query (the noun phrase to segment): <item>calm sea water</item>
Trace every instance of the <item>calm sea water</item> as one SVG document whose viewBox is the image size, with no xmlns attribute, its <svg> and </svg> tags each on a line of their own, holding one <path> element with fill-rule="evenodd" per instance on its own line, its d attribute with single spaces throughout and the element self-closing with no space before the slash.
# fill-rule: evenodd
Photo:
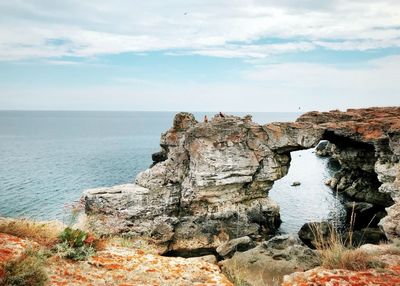
<svg viewBox="0 0 400 286">
<path fill-rule="evenodd" d="M 132 182 L 137 174 L 151 164 L 151 154 L 159 150 L 159 139 L 161 133 L 170 128 L 174 116 L 173 112 L 114 112 L 0 111 L 0 216 L 25 217 L 40 219 L 63 219 L 69 214 L 65 207 L 78 199 L 84 189 Z M 327 159 L 318 158 L 309 150 L 292 153 L 293 159 L 289 174 L 275 184 L 269 195 L 280 204 L 283 222 L 282 230 L 286 232 L 295 232 L 306 221 L 332 217 L 338 201 L 322 182 L 331 174 Z M 253 120 L 259 123 L 265 123 L 275 121 L 292 121 L 299 115 L 295 113 L 253 113 Z M 293 180 L 302 182 L 300 187 L 289 187 Z M 205 114 L 211 117 L 210 113 L 194 113 L 200 121 Z"/>
</svg>

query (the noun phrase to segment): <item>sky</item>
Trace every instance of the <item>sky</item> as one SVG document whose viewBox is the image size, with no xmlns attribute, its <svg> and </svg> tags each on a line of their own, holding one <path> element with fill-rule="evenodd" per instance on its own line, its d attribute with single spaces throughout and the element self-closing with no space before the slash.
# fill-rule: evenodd
<svg viewBox="0 0 400 286">
<path fill-rule="evenodd" d="M 144 1 L 128 0 L 101 1 L 97 0 L 16 0 L 10 1 L 0 0 L 0 110 L 132 110 L 155 111 L 301 111 L 341 109 L 374 106 L 400 105 L 400 0 L 282 0 L 278 1 L 210 0 L 148 0 Z"/>
</svg>

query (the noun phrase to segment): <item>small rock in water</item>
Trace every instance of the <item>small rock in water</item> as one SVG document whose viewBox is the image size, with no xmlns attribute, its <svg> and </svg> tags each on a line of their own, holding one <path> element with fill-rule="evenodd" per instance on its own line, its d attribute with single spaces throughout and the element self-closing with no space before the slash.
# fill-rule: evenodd
<svg viewBox="0 0 400 286">
<path fill-rule="evenodd" d="M 291 186 L 299 186 L 302 184 L 300 182 L 296 181 L 292 183 Z"/>
</svg>

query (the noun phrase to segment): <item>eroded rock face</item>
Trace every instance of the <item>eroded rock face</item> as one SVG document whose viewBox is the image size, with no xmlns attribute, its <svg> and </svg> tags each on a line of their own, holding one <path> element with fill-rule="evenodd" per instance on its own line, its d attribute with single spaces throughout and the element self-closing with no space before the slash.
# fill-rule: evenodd
<svg viewBox="0 0 400 286">
<path fill-rule="evenodd" d="M 319 141 L 323 131 L 308 123 L 276 123 L 262 126 L 252 122 L 250 117 L 216 116 L 209 122 L 197 122 L 192 114 L 180 113 L 175 116 L 173 127 L 161 136 L 161 151 L 154 156 L 155 163 L 152 167 L 138 175 L 134 184 L 88 190 L 85 194 L 86 214 L 93 219 L 92 227 L 101 232 L 126 232 L 136 235 L 148 235 L 159 243 L 165 244 L 168 250 L 177 252 L 181 251 L 214 249 L 224 242 L 238 237 L 249 236 L 253 238 L 262 237 L 273 233 L 280 223 L 278 206 L 268 198 L 267 194 L 274 181 L 286 175 L 290 162 L 290 151 L 314 147 Z"/>
<path fill-rule="evenodd" d="M 168 250 L 177 252 L 195 250 L 205 253 L 234 238 L 248 236 L 252 239 L 265 238 L 279 226 L 279 207 L 266 196 L 274 181 L 284 176 L 288 172 L 291 151 L 315 147 L 320 140 L 327 140 L 333 144 L 330 149 L 333 155 L 341 164 L 343 169 L 331 181 L 331 186 L 345 193 L 353 200 L 386 207 L 396 203 L 388 209 L 388 215 L 380 223 L 388 236 L 399 236 L 400 198 L 400 174 L 399 170 L 400 146 L 400 107 L 362 109 L 356 110 L 306 113 L 295 122 L 260 125 L 252 122 L 251 117 L 215 116 L 210 122 L 197 122 L 191 113 L 180 113 L 175 116 L 173 127 L 161 136 L 161 151 L 153 156 L 154 162 L 152 167 L 138 175 L 134 184 L 89 190 L 85 194 L 86 211 L 94 229 L 104 233 L 121 232 L 149 236 Z"/>
<path fill-rule="evenodd" d="M 345 112 L 336 111 L 324 112 L 310 112 L 303 115 L 296 121 L 301 122 L 312 122 L 325 130 L 322 137 L 335 145 L 331 150 L 333 158 L 340 162 L 342 169 L 329 182 L 333 189 L 343 193 L 351 200 L 370 203 L 376 208 L 376 217 L 380 218 L 385 215 L 384 207 L 388 214 L 379 222 L 387 237 L 392 238 L 400 235 L 400 154 L 400 107 L 387 107 L 383 108 L 349 109 Z"/>
<path fill-rule="evenodd" d="M 283 276 L 298 271 L 304 271 L 317 266 L 320 262 L 318 253 L 302 244 L 300 240 L 294 236 L 284 235 L 282 236 L 277 236 L 267 241 L 252 249 L 242 252 L 237 251 L 232 258 L 220 262 L 221 267 L 228 277 L 238 285 L 260 286 L 267 285 L 281 285 Z"/>
</svg>

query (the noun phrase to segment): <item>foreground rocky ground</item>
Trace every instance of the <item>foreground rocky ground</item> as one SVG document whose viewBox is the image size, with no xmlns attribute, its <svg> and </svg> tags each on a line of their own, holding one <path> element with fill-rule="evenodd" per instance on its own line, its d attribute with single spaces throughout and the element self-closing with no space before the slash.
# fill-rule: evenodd
<svg viewBox="0 0 400 286">
<path fill-rule="evenodd" d="M 49 280 L 43 285 L 118 285 L 120 286 L 149 285 L 224 285 L 228 286 L 233 285 L 221 272 L 218 266 L 198 259 L 191 259 L 168 257 L 163 257 L 156 254 L 149 249 L 145 250 L 134 246 L 122 246 L 119 244 L 110 242 L 105 246 L 104 250 L 99 251 L 93 256 L 86 261 L 74 261 L 58 257 L 55 255 L 49 257 L 46 262 L 45 269 Z M 37 243 L 11 235 L 0 233 L 0 285 L 3 285 L 1 280 L 6 274 L 3 267 L 8 262 L 21 258 L 26 250 L 31 249 L 37 245 Z"/>
<path fill-rule="evenodd" d="M 23 258 L 26 252 L 41 247 L 37 242 L 7 234 L 0 233 L 0 285 L 94 285 L 132 285 L 235 285 L 282 285 L 286 286 L 345 285 L 382 285 L 393 286 L 400 285 L 400 246 L 392 244 L 372 245 L 363 245 L 360 250 L 368 254 L 372 255 L 374 263 L 371 268 L 360 271 L 353 271 L 342 269 L 327 269 L 319 267 L 303 271 L 317 265 L 317 260 L 311 249 L 304 247 L 299 247 L 295 238 L 276 237 L 265 244 L 244 252 L 236 252 L 234 256 L 218 265 L 208 257 L 206 261 L 201 258 L 162 257 L 156 253 L 156 249 L 140 240 L 133 241 L 110 239 L 105 243 L 100 251 L 83 261 L 74 261 L 59 257 L 55 254 L 47 256 L 44 268 L 47 279 L 43 284 L 3 284 L 6 274 L 5 267 L 8 263 Z M 220 266 L 226 275 L 222 273 Z"/>
</svg>

